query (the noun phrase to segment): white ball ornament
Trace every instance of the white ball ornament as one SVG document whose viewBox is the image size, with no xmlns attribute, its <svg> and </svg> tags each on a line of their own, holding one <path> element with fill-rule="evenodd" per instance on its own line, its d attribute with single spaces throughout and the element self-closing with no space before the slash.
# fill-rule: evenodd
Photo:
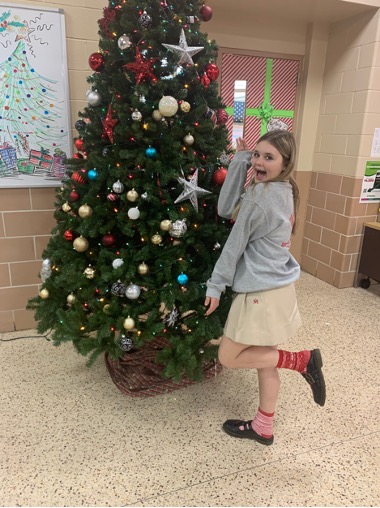
<svg viewBox="0 0 380 508">
<path fill-rule="evenodd" d="M 165 117 L 169 117 L 173 116 L 177 113 L 178 109 L 178 103 L 176 99 L 174 97 L 170 96 L 163 96 L 159 102 L 159 110 Z"/>
<path fill-rule="evenodd" d="M 67 303 L 71 305 L 71 304 L 75 303 L 76 299 L 76 298 L 73 294 L 69 294 L 67 297 Z"/>
<path fill-rule="evenodd" d="M 140 216 L 140 212 L 138 208 L 139 207 L 133 207 L 135 208 L 130 208 L 128 211 L 128 217 L 133 220 L 137 220 Z"/>
<path fill-rule="evenodd" d="M 125 296 L 129 299 L 134 300 L 139 298 L 141 291 L 140 287 L 138 285 L 134 284 L 129 284 L 131 285 L 128 285 L 125 292 Z"/>
</svg>

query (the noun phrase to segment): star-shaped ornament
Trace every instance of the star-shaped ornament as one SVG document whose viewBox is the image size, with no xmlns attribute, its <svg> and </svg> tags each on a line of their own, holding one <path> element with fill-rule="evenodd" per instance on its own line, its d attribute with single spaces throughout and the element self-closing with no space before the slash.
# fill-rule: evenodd
<svg viewBox="0 0 380 508">
<path fill-rule="evenodd" d="M 105 119 L 102 120 L 103 128 L 104 126 L 104 131 L 108 137 L 111 143 L 113 143 L 114 139 L 114 134 L 113 130 L 115 126 L 118 122 L 118 120 L 112 118 L 112 108 L 111 103 L 108 108 L 107 114 L 105 118 Z"/>
<path fill-rule="evenodd" d="M 204 189 L 198 187 L 198 168 L 191 177 L 189 181 L 181 177 L 177 179 L 183 186 L 184 184 L 184 189 L 180 196 L 175 200 L 175 204 L 185 200 L 189 199 L 192 205 L 197 212 L 198 210 L 198 198 L 212 193 Z"/>
<path fill-rule="evenodd" d="M 129 70 L 135 74 L 136 82 L 138 85 L 143 81 L 150 79 L 154 82 L 157 82 L 157 78 L 154 74 L 152 68 L 153 64 L 155 63 L 156 59 L 144 60 L 138 48 L 136 48 L 136 61 L 134 62 L 123 65 L 123 69 L 127 71 Z"/>
<path fill-rule="evenodd" d="M 188 47 L 185 35 L 183 28 L 180 35 L 179 44 L 177 45 L 164 44 L 162 45 L 175 54 L 179 59 L 177 63 L 179 65 L 187 64 L 194 65 L 192 57 L 199 52 L 205 48 L 203 47 Z"/>
</svg>

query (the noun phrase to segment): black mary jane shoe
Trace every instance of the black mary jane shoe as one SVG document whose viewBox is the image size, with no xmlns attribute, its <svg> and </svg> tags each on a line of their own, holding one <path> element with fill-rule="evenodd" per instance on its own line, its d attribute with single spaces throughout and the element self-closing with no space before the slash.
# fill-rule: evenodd
<svg viewBox="0 0 380 508">
<path fill-rule="evenodd" d="M 311 356 L 309 361 L 307 365 L 307 372 L 301 374 L 309 384 L 312 390 L 314 400 L 319 406 L 324 406 L 326 398 L 326 389 L 324 377 L 322 371 L 322 367 L 323 365 L 321 353 L 319 349 L 315 349 L 311 351 Z"/>
<path fill-rule="evenodd" d="M 223 425 L 223 430 L 228 434 L 234 437 L 252 439 L 263 445 L 269 445 L 273 444 L 274 437 L 266 438 L 260 435 L 253 430 L 251 424 L 252 420 L 248 421 L 236 420 L 226 420 Z M 243 426 L 243 430 L 239 429 Z"/>
</svg>

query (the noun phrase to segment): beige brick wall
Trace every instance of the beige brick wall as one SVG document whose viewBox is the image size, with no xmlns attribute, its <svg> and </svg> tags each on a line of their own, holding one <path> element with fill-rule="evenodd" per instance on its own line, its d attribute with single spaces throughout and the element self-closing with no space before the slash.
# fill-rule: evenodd
<svg viewBox="0 0 380 508">
<path fill-rule="evenodd" d="M 376 220 L 378 204 L 360 204 L 359 199 L 366 161 L 371 159 L 370 155 L 374 128 L 380 126 L 380 61 L 379 12 L 332 25 L 330 31 L 327 52 L 324 81 L 311 182 L 308 200 L 301 261 L 303 269 L 338 287 L 348 287 L 353 285 L 357 266 L 363 230 L 363 222 Z"/>
</svg>

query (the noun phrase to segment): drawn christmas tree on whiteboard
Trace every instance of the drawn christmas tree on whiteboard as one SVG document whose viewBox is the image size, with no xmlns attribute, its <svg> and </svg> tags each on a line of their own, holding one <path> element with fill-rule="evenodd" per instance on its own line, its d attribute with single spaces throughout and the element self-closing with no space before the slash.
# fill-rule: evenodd
<svg viewBox="0 0 380 508">
<path fill-rule="evenodd" d="M 19 157 L 29 157 L 31 149 L 47 152 L 56 152 L 61 148 L 58 141 L 64 132 L 62 125 L 62 108 L 59 103 L 54 86 L 56 82 L 39 74 L 33 66 L 29 63 L 23 39 L 20 39 L 14 52 L 5 61 L 0 64 L 0 73 L 2 93 L 0 97 L 0 142 L 10 144 L 16 148 Z M 33 135 L 33 144 L 39 146 L 30 146 L 29 136 Z M 57 141 L 52 143 L 52 139 Z"/>
</svg>

